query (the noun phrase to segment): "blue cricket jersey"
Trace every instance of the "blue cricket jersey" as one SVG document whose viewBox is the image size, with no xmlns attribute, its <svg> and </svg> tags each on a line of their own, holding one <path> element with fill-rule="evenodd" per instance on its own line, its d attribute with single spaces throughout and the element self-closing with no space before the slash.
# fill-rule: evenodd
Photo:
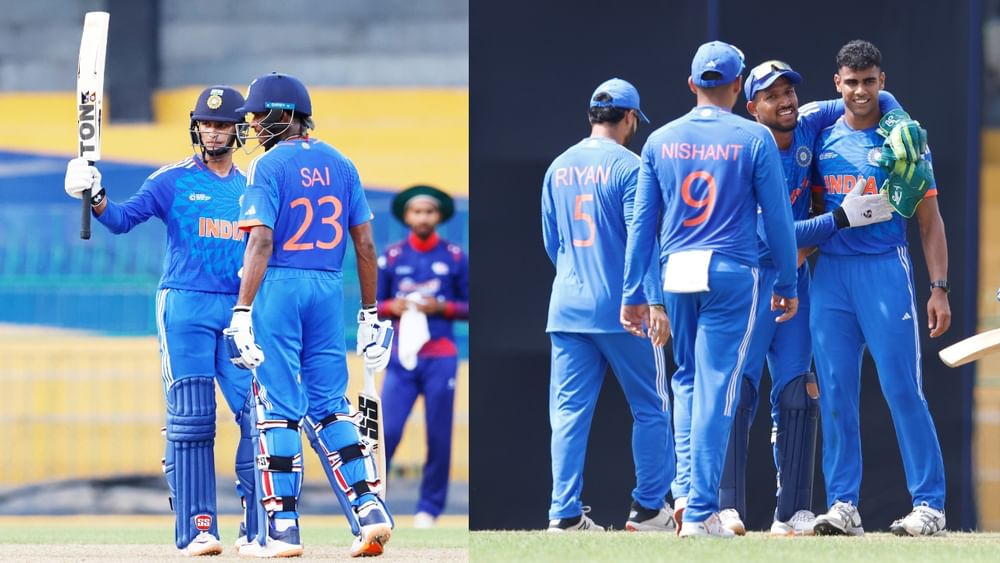
<svg viewBox="0 0 1000 563">
<path fill-rule="evenodd" d="M 830 211 L 840 206 L 846 194 L 860 182 L 865 186 L 863 191 L 865 195 L 878 193 L 889 173 L 877 165 L 884 139 L 876 131 L 876 127 L 860 130 L 851 129 L 842 116 L 834 125 L 823 130 L 818 137 L 814 152 L 818 155 L 813 177 L 814 191 L 822 193 L 826 211 Z M 857 228 L 840 230 L 820 246 L 821 252 L 836 255 L 883 254 L 907 245 L 906 230 L 907 220 L 897 213 L 893 213 L 893 217 L 889 221 Z M 924 197 L 937 197 L 936 186 L 931 185 Z M 924 156 L 929 162 L 931 158 L 929 150 Z"/>
<path fill-rule="evenodd" d="M 824 214 L 810 220 L 813 152 L 816 140 L 823 129 L 834 124 L 844 112 L 843 99 L 809 102 L 800 108 L 796 128 L 793 133 L 793 140 L 789 148 L 779 150 L 793 216 L 797 246 L 801 248 L 816 246 L 830 238 L 838 229 L 832 215 Z M 757 229 L 761 266 L 774 268 L 767 245 L 762 221 L 758 221 Z M 884 114 L 901 106 L 892 94 L 882 90 L 879 95 L 880 109 Z"/>
<path fill-rule="evenodd" d="M 620 322 L 621 293 L 628 223 L 631 219 L 639 162 L 637 155 L 609 138 L 591 137 L 582 140 L 554 160 L 544 178 L 541 202 L 543 239 L 546 251 L 556 270 L 549 306 L 547 332 L 621 333 L 625 331 Z M 663 303 L 658 281 L 658 269 L 650 270 L 644 287 L 652 297 L 647 300 L 645 291 L 639 290 L 639 303 Z"/>
<path fill-rule="evenodd" d="M 634 303 L 639 285 L 655 245 L 655 236 L 661 208 L 664 216 L 660 227 L 661 263 L 665 263 L 671 253 L 686 250 L 712 250 L 747 265 L 758 266 L 758 252 L 756 230 L 758 205 L 761 211 L 766 233 L 779 274 L 773 290 L 783 297 L 796 297 L 796 250 L 794 233 L 780 157 L 773 137 L 767 128 L 716 106 L 699 106 L 652 133 L 643 147 L 635 207 L 635 217 L 629 229 L 624 298 L 626 303 Z"/>
<path fill-rule="evenodd" d="M 245 190 L 246 178 L 235 165 L 226 177 L 220 177 L 206 167 L 199 157 L 193 156 L 178 163 L 162 167 L 147 178 L 139 190 L 124 203 L 118 204 L 109 200 L 104 212 L 96 219 L 115 234 L 125 233 L 155 215 L 167 226 L 166 254 L 164 258 L 164 271 L 158 287 L 217 293 L 238 293 L 240 281 L 237 273 L 242 264 L 244 249 L 244 234 L 236 227 L 239 216 L 239 201 Z"/>
<path fill-rule="evenodd" d="M 341 271 L 350 228 L 373 219 L 357 170 L 351 161 L 330 145 L 319 140 L 306 138 L 282 141 L 252 161 L 248 170 L 247 189 L 238 226 L 244 231 L 261 224 L 274 230 L 274 250 L 268 266 L 333 271 Z"/>
</svg>

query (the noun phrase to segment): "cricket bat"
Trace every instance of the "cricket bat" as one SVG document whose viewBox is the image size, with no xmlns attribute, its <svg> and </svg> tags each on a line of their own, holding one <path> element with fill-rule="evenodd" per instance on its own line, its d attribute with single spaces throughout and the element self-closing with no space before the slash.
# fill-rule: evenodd
<svg viewBox="0 0 1000 563">
<path fill-rule="evenodd" d="M 85 18 L 78 62 L 77 93 L 76 97 L 78 121 L 78 156 L 86 159 L 92 164 L 101 158 L 101 132 L 105 63 L 109 18 L 109 12 L 87 12 Z M 89 239 L 91 235 L 91 190 L 87 189 L 82 195 L 81 239 Z"/>
<path fill-rule="evenodd" d="M 362 435 L 369 443 L 375 458 L 381 482 L 381 492 L 379 496 L 384 500 L 386 499 L 387 484 L 386 465 L 385 443 L 383 431 L 383 416 L 381 399 L 376 389 L 375 382 L 375 371 L 365 366 L 363 388 L 358 397 L 358 409 L 362 416 L 360 431 Z"/>
<path fill-rule="evenodd" d="M 941 360 L 950 367 L 958 367 L 977 360 L 1000 351 L 1000 329 L 994 329 L 967 338 L 943 349 L 939 353 Z"/>
</svg>

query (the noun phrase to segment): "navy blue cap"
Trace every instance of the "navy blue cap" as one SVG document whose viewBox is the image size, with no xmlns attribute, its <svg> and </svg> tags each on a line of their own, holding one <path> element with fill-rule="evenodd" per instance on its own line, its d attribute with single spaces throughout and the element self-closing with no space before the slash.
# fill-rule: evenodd
<svg viewBox="0 0 1000 563">
<path fill-rule="evenodd" d="M 651 122 L 643 113 L 640 108 L 640 98 L 637 89 L 630 83 L 624 80 L 617 78 L 613 78 L 599 85 L 592 95 L 590 103 L 590 107 L 612 107 L 624 109 L 632 109 L 636 111 L 640 119 L 646 123 Z M 607 93 L 612 99 L 605 101 L 598 101 L 595 99 L 600 93 Z"/>
<path fill-rule="evenodd" d="M 289 75 L 273 72 L 272 73 L 258 77 L 249 84 L 245 103 L 236 110 L 245 113 L 256 113 L 271 109 L 292 110 L 299 115 L 311 116 L 311 101 L 307 89 L 301 81 Z"/>
<path fill-rule="evenodd" d="M 707 88 L 728 84 L 736 80 L 742 72 L 744 67 L 744 56 L 741 50 L 730 44 L 720 41 L 711 41 L 700 46 L 692 60 L 691 75 L 693 81 L 696 86 Z M 715 79 L 706 79 L 703 75 L 710 70 L 721 74 L 721 78 Z"/>
<path fill-rule="evenodd" d="M 778 60 L 770 60 L 756 66 L 750 72 L 744 84 L 744 92 L 748 101 L 752 101 L 756 93 L 771 86 L 776 80 L 782 77 L 786 77 L 791 84 L 799 84 L 802 80 L 801 75 L 793 70 L 788 63 Z"/>
</svg>

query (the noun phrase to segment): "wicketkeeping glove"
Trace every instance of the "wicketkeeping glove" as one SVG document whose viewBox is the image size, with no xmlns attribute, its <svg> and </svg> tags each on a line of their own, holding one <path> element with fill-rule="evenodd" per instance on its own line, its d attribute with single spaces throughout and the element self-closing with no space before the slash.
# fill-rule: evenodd
<svg viewBox="0 0 1000 563">
<path fill-rule="evenodd" d="M 366 367 L 375 371 L 379 371 L 385 369 L 389 363 L 392 339 L 394 333 L 390 320 L 379 321 L 376 307 L 360 310 L 358 316 L 357 353 L 364 359 Z"/>
<path fill-rule="evenodd" d="M 68 162 L 67 169 L 64 181 L 64 188 L 67 194 L 76 199 L 82 199 L 83 193 L 86 189 L 91 189 L 91 203 L 98 202 L 104 197 L 104 189 L 101 184 L 101 173 L 97 168 L 89 164 L 87 160 L 83 158 L 74 158 Z"/>
<path fill-rule="evenodd" d="M 245 369 L 254 369 L 264 361 L 264 354 L 260 346 L 255 343 L 251 318 L 251 308 L 238 306 L 233 309 L 230 326 L 223 331 L 230 357 L 231 362 L 238 367 Z"/>
<path fill-rule="evenodd" d="M 922 159 L 912 164 L 902 160 L 896 161 L 892 171 L 882 186 L 880 191 L 887 194 L 890 205 L 902 216 L 908 218 L 912 217 L 917 207 L 922 200 L 928 188 L 934 183 L 933 168 L 929 161 Z"/>
</svg>

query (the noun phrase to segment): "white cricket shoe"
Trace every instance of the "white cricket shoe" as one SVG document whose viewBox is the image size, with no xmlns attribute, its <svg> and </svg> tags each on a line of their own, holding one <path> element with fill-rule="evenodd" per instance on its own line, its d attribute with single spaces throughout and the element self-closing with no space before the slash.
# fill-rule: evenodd
<svg viewBox="0 0 1000 563">
<path fill-rule="evenodd" d="M 709 518 L 702 522 L 684 522 L 683 527 L 679 534 L 681 538 L 690 537 L 706 537 L 728 539 L 736 537 L 733 531 L 723 526 L 718 513 L 713 513 Z"/>
<path fill-rule="evenodd" d="M 550 520 L 547 531 L 557 533 L 575 531 L 602 532 L 606 530 L 603 527 L 598 525 L 591 519 L 587 515 L 592 508 L 584 505 L 581 516 L 574 518 L 566 518 Z"/>
<path fill-rule="evenodd" d="M 860 514 L 853 503 L 837 501 L 827 513 L 817 517 L 813 528 L 816 535 L 839 535 L 860 536 L 864 535 Z"/>
<path fill-rule="evenodd" d="M 894 522 L 890 527 L 890 531 L 896 536 L 941 536 L 946 535 L 945 525 L 946 521 L 944 512 L 929 507 L 925 502 L 913 508 L 908 515 Z"/>
<path fill-rule="evenodd" d="M 297 521 L 285 529 L 278 532 L 274 518 L 269 518 L 268 535 L 265 543 L 262 547 L 257 541 L 249 541 L 238 548 L 239 556 L 244 557 L 271 558 L 296 557 L 301 556 L 304 551 L 300 538 L 299 530 Z"/>
<path fill-rule="evenodd" d="M 353 541 L 350 553 L 352 557 L 358 557 L 377 556 L 383 553 L 385 544 L 389 542 L 393 525 L 388 513 L 381 501 L 376 499 L 365 503 L 357 509 L 358 521 L 361 532 Z"/>
<path fill-rule="evenodd" d="M 205 556 L 218 555 L 223 552 L 223 548 L 219 539 L 207 532 L 201 532 L 182 551 L 186 556 Z"/>
<path fill-rule="evenodd" d="M 414 516 L 414 528 L 419 529 L 429 529 L 434 527 L 436 518 L 428 512 L 417 512 Z"/>
<path fill-rule="evenodd" d="M 673 518 L 673 511 L 669 504 L 665 503 L 659 510 L 646 509 L 633 500 L 630 511 L 629 517 L 625 525 L 626 531 L 641 532 L 649 531 L 653 532 L 674 531 L 675 525 Z"/>
<path fill-rule="evenodd" d="M 679 536 L 682 529 L 683 519 L 683 513 L 686 507 L 686 497 L 675 498 L 673 517 L 677 533 Z"/>
<path fill-rule="evenodd" d="M 241 522 L 237 538 L 234 544 L 234 546 L 238 553 L 239 549 L 244 545 L 250 542 L 247 537 L 247 531 L 245 523 Z"/>
<path fill-rule="evenodd" d="M 816 517 L 813 512 L 806 510 L 799 510 L 786 522 L 774 521 L 770 529 L 770 534 L 776 536 L 793 536 L 814 535 L 814 528 Z"/>
<path fill-rule="evenodd" d="M 719 517 L 723 527 L 728 529 L 738 536 L 744 536 L 746 533 L 746 529 L 744 524 L 740 517 L 739 512 L 735 509 L 730 508 L 720 511 Z"/>
</svg>

